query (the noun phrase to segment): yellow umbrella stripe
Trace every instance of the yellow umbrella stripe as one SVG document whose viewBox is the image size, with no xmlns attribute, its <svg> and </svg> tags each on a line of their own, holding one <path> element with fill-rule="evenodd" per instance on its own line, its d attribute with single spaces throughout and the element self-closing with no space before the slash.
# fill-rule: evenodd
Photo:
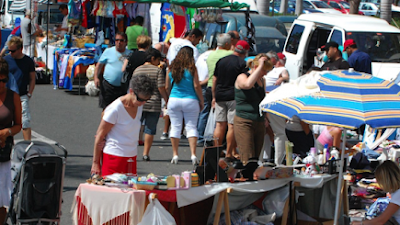
<svg viewBox="0 0 400 225">
<path fill-rule="evenodd" d="M 399 101 L 400 97 L 399 94 L 377 95 L 363 95 L 361 96 L 357 94 L 332 92 L 322 91 L 320 92 L 322 93 L 317 93 L 312 96 L 315 97 L 319 97 L 334 98 L 343 100 L 356 101 L 362 102 L 387 101 Z"/>
<path fill-rule="evenodd" d="M 336 87 L 341 88 L 345 88 L 364 89 L 387 89 L 394 85 L 394 83 L 393 82 L 385 81 L 381 83 L 353 83 L 346 81 L 335 81 L 321 77 L 319 80 L 319 82 L 324 84 L 327 85 Z"/>
</svg>

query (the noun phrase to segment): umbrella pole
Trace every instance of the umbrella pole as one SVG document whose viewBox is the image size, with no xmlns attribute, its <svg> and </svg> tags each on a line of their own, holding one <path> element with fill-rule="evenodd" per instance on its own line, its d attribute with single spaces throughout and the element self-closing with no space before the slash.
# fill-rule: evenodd
<svg viewBox="0 0 400 225">
<path fill-rule="evenodd" d="M 334 225 L 338 225 L 339 214 L 340 208 L 339 209 L 340 202 L 340 198 L 342 197 L 341 193 L 343 178 L 344 159 L 345 155 L 346 137 L 347 130 L 345 128 L 343 131 L 344 135 L 342 137 L 343 141 L 342 142 L 341 154 L 340 161 L 339 173 L 338 180 L 337 192 L 336 197 L 335 208 L 334 221 Z"/>
</svg>

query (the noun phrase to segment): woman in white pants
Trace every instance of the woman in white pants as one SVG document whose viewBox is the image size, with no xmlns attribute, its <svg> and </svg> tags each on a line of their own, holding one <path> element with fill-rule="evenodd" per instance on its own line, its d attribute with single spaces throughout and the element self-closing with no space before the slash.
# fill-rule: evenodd
<svg viewBox="0 0 400 225">
<path fill-rule="evenodd" d="M 198 160 L 196 156 L 196 146 L 198 135 L 197 126 L 198 116 L 204 105 L 204 102 L 193 55 L 193 48 L 186 46 L 181 48 L 172 63 L 167 73 L 168 75 L 166 79 L 166 88 L 168 91 L 171 86 L 171 91 L 167 107 L 171 122 L 170 138 L 173 150 L 173 157 L 170 163 L 177 164 L 178 162 L 178 148 L 181 135 L 182 123 L 184 118 L 185 124 L 186 135 L 188 139 L 190 147 L 192 164 L 196 164 Z"/>
</svg>

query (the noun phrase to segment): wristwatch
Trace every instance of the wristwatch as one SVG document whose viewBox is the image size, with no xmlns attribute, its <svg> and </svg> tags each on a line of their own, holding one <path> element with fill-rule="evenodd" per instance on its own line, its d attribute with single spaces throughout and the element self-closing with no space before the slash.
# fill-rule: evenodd
<svg viewBox="0 0 400 225">
<path fill-rule="evenodd" d="M 27 93 L 27 95 L 29 98 L 33 96 L 32 95 L 31 93 Z"/>
</svg>

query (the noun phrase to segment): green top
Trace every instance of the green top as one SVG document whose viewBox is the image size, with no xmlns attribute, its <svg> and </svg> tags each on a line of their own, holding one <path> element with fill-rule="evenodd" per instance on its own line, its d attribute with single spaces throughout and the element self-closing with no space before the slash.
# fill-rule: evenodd
<svg viewBox="0 0 400 225">
<path fill-rule="evenodd" d="M 148 33 L 147 29 L 139 25 L 135 25 L 127 27 L 126 32 L 126 33 L 128 40 L 127 46 L 129 50 L 134 49 L 138 49 L 138 47 L 136 41 L 137 37 L 140 35 L 148 35 Z"/>
<path fill-rule="evenodd" d="M 236 116 L 254 121 L 263 121 L 264 119 L 265 118 L 261 115 L 260 117 L 259 105 L 265 96 L 265 92 L 263 87 L 258 86 L 256 82 L 255 87 L 247 90 L 243 90 L 235 88 L 236 111 Z"/>
<path fill-rule="evenodd" d="M 216 65 L 219 59 L 232 54 L 233 52 L 234 51 L 222 49 L 218 49 L 210 53 L 206 60 L 207 64 L 209 77 L 207 87 L 212 87 L 212 82 Z"/>
</svg>

